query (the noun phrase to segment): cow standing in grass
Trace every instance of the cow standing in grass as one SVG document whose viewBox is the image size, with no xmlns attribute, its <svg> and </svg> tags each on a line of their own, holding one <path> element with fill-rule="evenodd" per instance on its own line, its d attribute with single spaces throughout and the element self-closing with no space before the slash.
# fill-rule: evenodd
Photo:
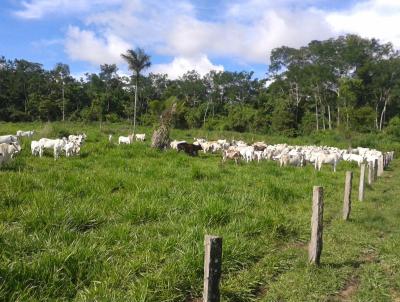
<svg viewBox="0 0 400 302">
<path fill-rule="evenodd" d="M 186 143 L 181 143 L 177 145 L 177 148 L 178 152 L 181 151 L 183 151 L 191 156 L 196 156 L 198 155 L 198 151 L 203 149 L 202 148 L 201 145 Z"/>
<path fill-rule="evenodd" d="M 1 144 L 0 145 L 0 167 L 4 164 L 8 163 L 13 157 L 13 156 L 21 151 L 21 148 L 19 144 L 15 143 L 7 144 L 9 143 L 3 143 Z"/>
</svg>

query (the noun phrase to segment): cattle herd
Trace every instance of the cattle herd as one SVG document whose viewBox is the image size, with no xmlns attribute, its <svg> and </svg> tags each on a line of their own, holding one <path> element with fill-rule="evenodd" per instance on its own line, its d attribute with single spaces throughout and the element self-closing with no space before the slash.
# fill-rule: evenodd
<svg viewBox="0 0 400 302">
<path fill-rule="evenodd" d="M 45 150 L 49 150 L 53 152 L 54 158 L 55 160 L 59 158 L 62 153 L 65 152 L 65 156 L 69 157 L 80 154 L 80 150 L 87 137 L 88 136 L 84 133 L 76 135 L 70 135 L 67 137 L 58 138 L 54 139 L 42 138 L 37 141 L 32 139 L 31 144 L 31 155 L 42 157 Z M 0 136 L 0 167 L 4 164 L 8 162 L 17 154 L 21 151 L 20 138 L 25 137 L 31 139 L 36 131 L 24 131 L 18 130 L 16 135 L 4 135 Z M 145 134 L 132 134 L 127 136 L 120 136 L 118 139 L 118 144 L 132 144 L 134 138 L 138 141 L 145 141 Z M 109 142 L 112 143 L 112 133 L 109 136 Z"/>
<path fill-rule="evenodd" d="M 192 156 L 197 156 L 199 151 L 206 153 L 220 153 L 222 156 L 222 161 L 233 160 L 237 164 L 241 161 L 248 163 L 252 161 L 273 160 L 279 162 L 280 167 L 287 166 L 293 166 L 302 167 L 307 164 L 313 164 L 316 170 L 320 170 L 323 164 L 331 165 L 335 173 L 338 162 L 343 161 L 355 162 L 359 165 L 364 162 L 375 164 L 375 162 L 381 158 L 390 160 L 393 159 L 394 152 L 383 152 L 373 149 L 360 147 L 346 150 L 334 147 L 322 146 L 303 146 L 283 144 L 267 144 L 264 142 L 257 142 L 250 145 L 242 141 L 221 139 L 214 141 L 210 141 L 200 138 L 194 138 L 194 142 L 180 141 L 175 140 L 170 143 L 170 147 L 178 151 L 182 151 Z M 42 138 L 39 141 L 31 140 L 31 151 L 32 155 L 42 157 L 46 149 L 53 151 L 54 159 L 58 159 L 64 151 L 66 158 L 75 155 L 79 155 L 81 147 L 87 138 L 86 134 L 82 133 L 77 135 L 70 135 L 66 137 L 54 139 Z M 19 130 L 15 135 L 6 135 L 0 136 L 0 167 L 9 161 L 22 150 L 19 140 L 23 137 L 32 138 L 34 131 L 23 131 Z M 145 141 L 146 134 L 130 134 L 129 136 L 118 136 L 118 144 L 132 144 L 134 139 L 137 141 Z M 110 144 L 113 140 L 113 136 L 110 134 L 108 138 Z"/>
<path fill-rule="evenodd" d="M 373 149 L 360 147 L 346 150 L 334 147 L 322 146 L 303 146 L 283 144 L 267 144 L 264 142 L 257 142 L 250 145 L 242 141 L 237 141 L 233 140 L 229 142 L 225 139 L 214 141 L 210 141 L 200 138 L 194 138 L 194 142 L 179 141 L 175 140 L 171 142 L 170 147 L 178 151 L 183 151 L 192 156 L 197 156 L 200 149 L 205 153 L 221 153 L 223 163 L 227 160 L 233 160 L 237 163 L 242 160 L 246 162 L 266 160 L 271 160 L 278 161 L 280 166 L 291 166 L 304 167 L 307 163 L 313 164 L 316 170 L 321 170 L 323 164 L 328 164 L 332 166 L 334 172 L 336 172 L 337 164 L 341 161 L 355 162 L 359 165 L 364 162 L 375 164 L 375 160 L 382 158 L 392 160 L 395 152 L 383 152 Z"/>
</svg>

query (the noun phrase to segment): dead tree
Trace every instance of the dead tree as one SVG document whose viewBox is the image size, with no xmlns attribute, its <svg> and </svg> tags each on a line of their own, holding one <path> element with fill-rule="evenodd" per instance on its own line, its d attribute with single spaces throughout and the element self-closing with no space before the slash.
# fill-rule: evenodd
<svg viewBox="0 0 400 302">
<path fill-rule="evenodd" d="M 171 123 L 172 125 L 173 115 L 175 114 L 176 110 L 176 103 L 174 103 L 171 108 L 166 109 L 161 115 L 160 118 L 160 122 L 158 128 L 153 132 L 152 139 L 151 147 L 153 148 L 160 149 L 164 149 L 168 147 L 170 142 L 170 136 L 169 138 Z"/>
</svg>

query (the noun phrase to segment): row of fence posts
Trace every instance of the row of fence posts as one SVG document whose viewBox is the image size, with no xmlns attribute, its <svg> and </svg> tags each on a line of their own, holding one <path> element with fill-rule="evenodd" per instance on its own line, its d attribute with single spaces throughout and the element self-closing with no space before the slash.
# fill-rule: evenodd
<svg viewBox="0 0 400 302">
<path fill-rule="evenodd" d="M 203 302 L 220 302 L 220 294 L 219 285 L 222 272 L 222 237 L 207 235 L 205 237 L 204 275 Z M 309 258 L 309 263 L 319 265 L 323 247 L 323 215 L 324 207 L 323 186 L 313 186 L 312 205 L 311 230 L 311 237 L 308 250 Z M 386 152 L 377 160 L 368 162 L 368 184 L 371 185 L 377 180 L 377 177 L 383 175 L 384 168 L 388 166 L 393 159 L 393 152 Z M 345 221 L 349 219 L 351 210 L 351 199 L 353 172 L 347 170 L 345 180 L 343 211 L 343 218 Z M 364 199 L 366 163 L 360 164 L 360 176 L 358 198 L 359 202 L 364 200 Z"/>
</svg>

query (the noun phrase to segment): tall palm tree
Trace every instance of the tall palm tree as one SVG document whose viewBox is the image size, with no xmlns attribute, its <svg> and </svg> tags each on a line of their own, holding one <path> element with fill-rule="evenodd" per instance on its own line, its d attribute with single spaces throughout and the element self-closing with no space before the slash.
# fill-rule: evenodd
<svg viewBox="0 0 400 302">
<path fill-rule="evenodd" d="M 135 131 L 136 123 L 136 113 L 138 93 L 138 84 L 140 73 L 143 70 L 151 66 L 150 56 L 146 54 L 142 48 L 137 48 L 134 50 L 130 50 L 132 49 L 127 50 L 126 54 L 121 54 L 121 56 L 128 64 L 129 69 L 133 71 L 135 75 L 135 91 L 134 110 L 133 127 L 133 131 Z"/>
</svg>

